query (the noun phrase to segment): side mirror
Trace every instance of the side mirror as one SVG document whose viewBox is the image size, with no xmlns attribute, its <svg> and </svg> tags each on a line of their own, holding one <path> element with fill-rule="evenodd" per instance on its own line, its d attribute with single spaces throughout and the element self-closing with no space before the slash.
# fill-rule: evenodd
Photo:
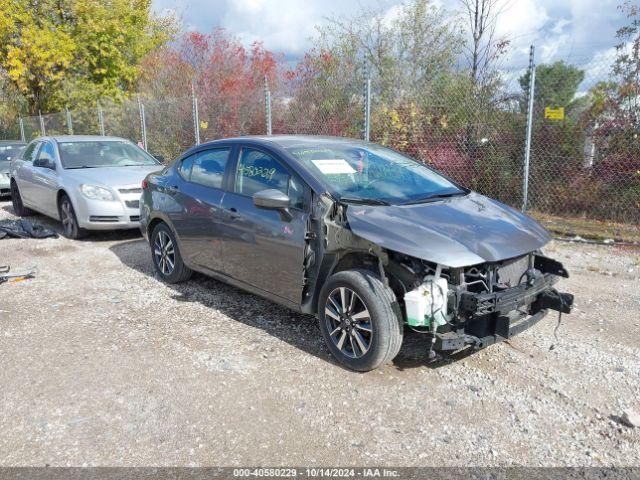
<svg viewBox="0 0 640 480">
<path fill-rule="evenodd" d="M 253 203 L 256 207 L 265 209 L 282 210 L 288 209 L 290 205 L 290 200 L 289 196 L 278 190 L 274 189 L 267 189 L 255 193 L 253 196 Z"/>
<path fill-rule="evenodd" d="M 34 160 L 33 164 L 35 167 L 39 167 L 48 169 L 55 170 L 55 163 L 52 159 L 48 158 L 39 158 L 35 160 Z"/>
<path fill-rule="evenodd" d="M 164 164 L 165 160 L 165 157 L 162 155 L 154 155 L 154 158 L 160 162 Z"/>
</svg>

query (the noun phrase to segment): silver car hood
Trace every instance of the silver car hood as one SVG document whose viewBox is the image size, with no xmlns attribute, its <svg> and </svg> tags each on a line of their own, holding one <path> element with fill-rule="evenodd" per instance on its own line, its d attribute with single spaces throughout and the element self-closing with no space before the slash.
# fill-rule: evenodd
<svg viewBox="0 0 640 480">
<path fill-rule="evenodd" d="M 131 185 L 140 185 L 142 181 L 148 174 L 162 169 L 164 165 L 154 165 L 150 166 L 111 167 L 72 169 L 68 169 L 64 171 L 66 177 L 78 183 L 89 184 L 108 187 L 115 187 Z"/>
<path fill-rule="evenodd" d="M 466 196 L 454 197 L 430 203 L 401 206 L 371 206 L 349 205 L 347 209 L 347 220 L 353 233 L 387 249 L 449 267 L 462 267 L 512 258 L 536 250 L 549 242 L 551 238 L 547 231 L 532 219 L 501 203 L 475 193 Z"/>
</svg>

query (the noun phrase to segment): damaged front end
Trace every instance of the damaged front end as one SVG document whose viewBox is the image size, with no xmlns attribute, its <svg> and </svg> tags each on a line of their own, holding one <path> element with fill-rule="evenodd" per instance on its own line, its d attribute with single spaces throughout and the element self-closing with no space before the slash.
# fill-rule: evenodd
<svg viewBox="0 0 640 480">
<path fill-rule="evenodd" d="M 311 313 L 317 297 L 317 285 L 332 273 L 349 268 L 365 268 L 376 272 L 394 292 L 406 325 L 429 336 L 429 351 L 456 351 L 467 347 L 481 348 L 517 335 L 539 321 L 551 310 L 570 314 L 574 295 L 558 292 L 554 286 L 561 277 L 568 278 L 568 273 L 562 264 L 543 255 L 539 249 L 550 240 L 542 228 L 525 217 L 508 210 L 501 211 L 485 197 L 475 196 L 463 203 L 445 203 L 420 212 L 420 216 L 433 219 L 439 217 L 448 218 L 454 213 L 464 212 L 468 219 L 471 214 L 477 230 L 487 232 L 480 219 L 488 213 L 491 228 L 500 229 L 501 234 L 481 240 L 454 222 L 441 222 L 427 230 L 423 222 L 411 230 L 409 212 L 393 206 L 357 206 L 344 204 L 326 195 L 318 198 L 308 224 L 304 277 L 305 289 L 303 303 Z M 407 248 L 398 240 L 407 236 Z M 502 250 L 510 257 L 500 259 Z M 449 225 L 452 230 L 448 233 L 444 227 Z M 510 239 L 509 228 L 515 231 Z M 411 235 L 416 230 L 421 236 Z M 500 250 L 500 241 L 506 246 Z"/>
</svg>

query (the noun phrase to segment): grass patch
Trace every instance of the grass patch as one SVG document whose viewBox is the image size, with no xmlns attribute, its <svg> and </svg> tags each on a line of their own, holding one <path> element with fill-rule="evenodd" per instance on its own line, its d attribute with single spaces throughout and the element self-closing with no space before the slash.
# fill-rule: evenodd
<svg viewBox="0 0 640 480">
<path fill-rule="evenodd" d="M 634 224 L 624 224 L 606 221 L 602 221 L 576 217 L 560 217 L 533 211 L 527 213 L 540 222 L 551 232 L 555 235 L 562 237 L 570 237 L 579 236 L 586 239 L 600 241 L 612 239 L 618 242 L 640 243 L 640 225 Z"/>
</svg>

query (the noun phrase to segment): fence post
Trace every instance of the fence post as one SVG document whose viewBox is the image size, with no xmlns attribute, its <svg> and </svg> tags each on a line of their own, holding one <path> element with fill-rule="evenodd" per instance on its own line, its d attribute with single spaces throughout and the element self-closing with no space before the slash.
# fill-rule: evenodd
<svg viewBox="0 0 640 480">
<path fill-rule="evenodd" d="M 106 135 L 105 131 L 104 118 L 103 111 L 99 102 L 98 100 L 97 104 L 97 108 L 99 127 L 101 136 L 105 136 Z"/>
<path fill-rule="evenodd" d="M 271 96 L 269 88 L 267 76 L 265 74 L 264 79 L 265 106 L 265 115 L 266 133 L 268 136 L 272 135 L 272 130 L 271 107 Z"/>
<path fill-rule="evenodd" d="M 365 84 L 365 91 L 364 114 L 364 141 L 370 141 L 370 118 L 371 96 L 371 79 L 367 76 Z"/>
<path fill-rule="evenodd" d="M 148 150 L 147 140 L 146 123 L 144 106 L 141 101 L 139 94 L 137 97 L 138 101 L 139 110 L 141 126 L 142 141 L 144 150 Z"/>
<path fill-rule="evenodd" d="M 69 107 L 65 107 L 66 119 L 68 129 L 68 133 L 69 135 L 73 135 L 73 127 L 71 114 L 68 108 Z"/>
<path fill-rule="evenodd" d="M 24 128 L 24 122 L 22 117 L 19 117 L 19 124 L 21 140 L 22 142 L 26 142 L 26 138 Z"/>
<path fill-rule="evenodd" d="M 40 109 L 39 112 L 39 121 L 40 125 L 41 135 L 44 136 L 46 135 L 45 127 L 43 118 Z"/>
<path fill-rule="evenodd" d="M 195 94 L 195 87 L 192 81 L 192 113 L 194 125 L 195 145 L 200 145 L 200 128 L 198 106 L 198 100 Z"/>
<path fill-rule="evenodd" d="M 523 197 L 522 212 L 526 212 L 528 205 L 529 172 L 530 164 L 531 138 L 532 137 L 533 121 L 534 96 L 535 92 L 536 68 L 534 58 L 535 49 L 532 44 L 530 48 L 529 70 L 530 76 L 529 80 L 528 103 L 527 125 L 526 132 L 526 140 L 524 162 L 523 185 Z"/>
</svg>

